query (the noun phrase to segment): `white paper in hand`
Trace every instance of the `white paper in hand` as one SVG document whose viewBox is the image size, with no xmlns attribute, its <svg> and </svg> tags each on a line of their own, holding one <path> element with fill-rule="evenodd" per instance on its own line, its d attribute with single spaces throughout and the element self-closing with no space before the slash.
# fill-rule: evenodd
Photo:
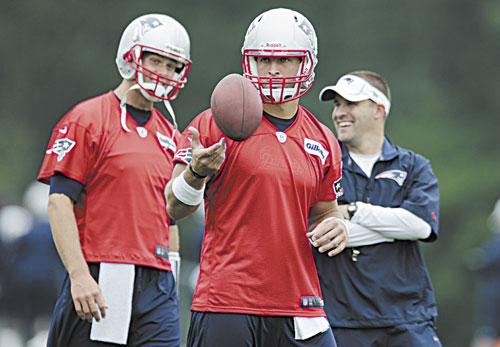
<svg viewBox="0 0 500 347">
<path fill-rule="evenodd" d="M 105 301 L 108 307 L 106 311 L 106 317 L 99 322 L 93 321 L 92 323 L 90 337 L 91 340 L 126 345 L 127 341 L 131 317 L 135 270 L 134 265 L 127 264 L 107 263 L 101 263 L 98 283 L 101 289 Z"/>
</svg>

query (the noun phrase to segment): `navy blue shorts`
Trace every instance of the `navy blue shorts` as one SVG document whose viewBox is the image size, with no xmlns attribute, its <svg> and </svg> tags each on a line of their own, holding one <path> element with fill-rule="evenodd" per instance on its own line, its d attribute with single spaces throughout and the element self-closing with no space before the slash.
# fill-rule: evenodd
<svg viewBox="0 0 500 347">
<path fill-rule="evenodd" d="M 177 347 L 181 345 L 180 311 L 175 282 L 171 272 L 155 269 L 150 267 L 136 266 L 132 308 L 132 315 L 127 346 L 156 347 L 164 346 Z M 47 346 L 52 347 L 108 347 L 115 344 L 91 341 L 90 334 L 91 325 L 88 321 L 80 319 L 76 313 L 70 291 L 70 280 L 66 272 L 60 295 L 54 308 Z M 95 280 L 99 277 L 99 264 L 89 264 L 90 271 Z"/>
<path fill-rule="evenodd" d="M 191 315 L 191 321 L 187 341 L 187 346 L 192 347 L 223 347 L 227 346 L 242 347 L 290 347 L 294 346 L 299 347 L 337 347 L 331 328 L 323 333 L 318 334 L 306 340 L 295 340 L 294 335 L 294 328 L 293 317 L 250 315 L 243 314 L 225 313 L 199 312 L 193 311 Z"/>
<path fill-rule="evenodd" d="M 435 331 L 433 322 L 419 322 L 421 323 L 405 324 L 391 327 L 377 328 L 333 328 L 336 339 L 339 347 L 348 347 L 353 346 L 362 347 L 366 346 L 375 347 L 393 347 L 397 346 L 418 347 L 441 347 L 442 345 Z"/>
</svg>

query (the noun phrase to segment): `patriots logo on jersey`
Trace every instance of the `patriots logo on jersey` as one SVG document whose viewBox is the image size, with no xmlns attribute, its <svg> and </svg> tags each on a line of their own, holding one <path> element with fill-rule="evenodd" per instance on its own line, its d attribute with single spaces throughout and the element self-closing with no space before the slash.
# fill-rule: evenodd
<svg viewBox="0 0 500 347">
<path fill-rule="evenodd" d="M 70 152 L 76 143 L 76 142 L 71 140 L 67 138 L 62 138 L 64 139 L 57 139 L 52 147 L 46 151 L 46 154 L 50 154 L 54 153 L 58 155 L 57 160 L 57 161 L 61 161 L 68 152 Z"/>
<path fill-rule="evenodd" d="M 142 35 L 146 34 L 149 30 L 156 28 L 162 25 L 163 25 L 159 20 L 154 17 L 146 17 L 146 18 L 140 21 L 141 27 Z"/>
<path fill-rule="evenodd" d="M 340 177 L 338 180 L 334 182 L 333 186 L 334 192 L 335 193 L 337 198 L 338 198 L 343 195 L 342 179 Z"/>
<path fill-rule="evenodd" d="M 192 158 L 192 149 L 190 148 L 185 148 L 187 149 L 182 149 L 177 152 L 174 157 L 174 161 L 176 159 L 178 159 L 188 164 L 191 162 Z"/>
<path fill-rule="evenodd" d="M 407 176 L 407 172 L 399 170 L 389 170 L 381 173 L 375 176 L 375 179 L 386 178 L 396 181 L 399 186 L 402 186 Z"/>
<path fill-rule="evenodd" d="M 325 164 L 325 162 L 329 154 L 329 153 L 319 142 L 306 138 L 304 140 L 304 148 L 307 153 L 320 157 L 322 164 Z"/>
</svg>

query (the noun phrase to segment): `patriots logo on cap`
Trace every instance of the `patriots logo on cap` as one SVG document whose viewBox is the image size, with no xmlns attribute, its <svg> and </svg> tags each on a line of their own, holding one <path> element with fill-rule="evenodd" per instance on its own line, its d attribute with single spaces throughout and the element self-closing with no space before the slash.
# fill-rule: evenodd
<svg viewBox="0 0 500 347">
<path fill-rule="evenodd" d="M 396 181 L 399 186 L 402 186 L 407 176 L 407 172 L 399 170 L 389 170 L 381 173 L 375 176 L 375 179 L 386 178 Z"/>
<path fill-rule="evenodd" d="M 148 17 L 140 21 L 142 34 L 144 35 L 145 34 L 150 30 L 160 26 L 164 24 L 154 17 Z"/>
<path fill-rule="evenodd" d="M 347 84 L 349 84 L 355 81 L 350 77 L 345 77 L 344 80 Z"/>
<path fill-rule="evenodd" d="M 70 152 L 76 143 L 76 142 L 71 140 L 67 138 L 62 138 L 64 139 L 57 139 L 51 148 L 46 151 L 46 154 L 50 154 L 54 153 L 58 155 L 57 160 L 58 162 L 62 160 L 67 153 Z"/>
</svg>

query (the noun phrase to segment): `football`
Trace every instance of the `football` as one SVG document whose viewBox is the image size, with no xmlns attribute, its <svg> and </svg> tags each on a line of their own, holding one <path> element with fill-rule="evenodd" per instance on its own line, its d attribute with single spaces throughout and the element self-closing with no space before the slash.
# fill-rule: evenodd
<svg viewBox="0 0 500 347">
<path fill-rule="evenodd" d="M 262 100 L 255 86 L 249 80 L 238 74 L 233 73 L 226 76 L 220 80 L 214 89 L 211 96 L 211 108 L 213 117 L 215 122 L 224 135 L 235 141 L 243 141 L 250 137 L 256 130 L 260 124 L 263 114 Z"/>
</svg>

